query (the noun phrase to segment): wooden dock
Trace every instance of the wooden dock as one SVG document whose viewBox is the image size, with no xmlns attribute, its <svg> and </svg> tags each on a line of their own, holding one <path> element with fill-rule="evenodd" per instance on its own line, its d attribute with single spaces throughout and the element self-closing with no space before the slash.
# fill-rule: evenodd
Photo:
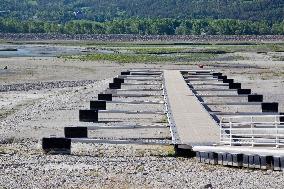
<svg viewBox="0 0 284 189">
<path fill-rule="evenodd" d="M 185 81 L 182 76 L 181 72 L 177 70 L 164 70 L 164 83 L 167 95 L 169 110 L 171 113 L 176 131 L 176 137 L 179 139 L 180 145 L 188 145 L 191 147 L 197 145 L 208 145 L 217 144 L 219 141 L 219 126 L 213 119 L 194 94 L 187 85 Z"/>
</svg>

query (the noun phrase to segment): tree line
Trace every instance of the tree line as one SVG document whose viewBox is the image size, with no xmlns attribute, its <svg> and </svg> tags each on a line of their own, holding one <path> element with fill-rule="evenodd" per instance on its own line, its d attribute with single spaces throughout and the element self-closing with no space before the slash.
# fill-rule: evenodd
<svg viewBox="0 0 284 189">
<path fill-rule="evenodd" d="M 280 22 L 284 20 L 284 0 L 1 0 L 0 7 L 0 17 L 7 18 L 15 18 L 21 20 L 31 20 L 50 21 L 54 22 L 65 23 L 75 19 L 80 20 L 92 20 L 102 22 L 118 19 L 137 18 L 164 18 L 187 19 L 234 19 L 258 21 L 264 20 L 272 22 L 276 21 Z"/>
<path fill-rule="evenodd" d="M 99 22 L 83 20 L 70 21 L 65 23 L 58 23 L 42 21 L 23 21 L 12 19 L 0 19 L 0 32 L 5 33 L 49 33 L 72 34 L 128 34 L 151 35 L 284 35 L 284 21 L 271 23 L 266 21 L 250 21 L 227 19 L 196 19 L 190 20 L 168 19 L 132 19 L 116 20 L 105 22 Z"/>
</svg>

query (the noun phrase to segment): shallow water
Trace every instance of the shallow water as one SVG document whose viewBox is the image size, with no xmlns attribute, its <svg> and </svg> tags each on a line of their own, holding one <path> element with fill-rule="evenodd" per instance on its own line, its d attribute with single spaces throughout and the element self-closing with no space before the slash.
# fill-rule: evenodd
<svg viewBox="0 0 284 189">
<path fill-rule="evenodd" d="M 54 57 L 62 55 L 69 55 L 84 54 L 82 51 L 85 49 L 82 47 L 62 46 L 42 45 L 0 45 L 0 49 L 17 49 L 17 51 L 0 51 L 0 57 Z"/>
</svg>

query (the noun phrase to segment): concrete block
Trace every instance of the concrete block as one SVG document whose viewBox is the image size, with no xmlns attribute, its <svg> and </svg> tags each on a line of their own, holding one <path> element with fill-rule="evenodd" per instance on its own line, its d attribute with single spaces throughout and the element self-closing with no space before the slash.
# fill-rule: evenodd
<svg viewBox="0 0 284 189">
<path fill-rule="evenodd" d="M 280 160 L 281 170 L 284 171 L 284 157 L 280 157 Z"/>
<path fill-rule="evenodd" d="M 237 93 L 240 94 L 251 94 L 251 89 L 236 89 L 238 90 Z"/>
<path fill-rule="evenodd" d="M 98 122 L 98 110 L 79 110 L 79 121 L 84 122 Z"/>
<path fill-rule="evenodd" d="M 43 138 L 42 141 L 42 148 L 45 153 L 56 154 L 70 154 L 71 152 L 71 139 L 65 138 Z"/>
<path fill-rule="evenodd" d="M 65 127 L 64 130 L 64 134 L 66 138 L 88 138 L 88 131 L 87 127 Z"/>
<path fill-rule="evenodd" d="M 241 83 L 229 83 L 229 89 L 241 89 Z"/>
<path fill-rule="evenodd" d="M 121 83 L 109 83 L 109 89 L 121 89 Z"/>
<path fill-rule="evenodd" d="M 226 154 L 227 165 L 229 166 L 233 166 L 233 155 L 229 153 Z"/>
<path fill-rule="evenodd" d="M 274 102 L 272 103 L 263 103 L 261 104 L 262 110 L 262 112 L 278 112 L 278 103 Z"/>
<path fill-rule="evenodd" d="M 249 162 L 249 166 L 248 164 L 249 168 L 253 168 L 251 169 L 255 168 L 254 161 L 254 155 L 249 155 L 248 158 Z"/>
<path fill-rule="evenodd" d="M 98 94 L 98 100 L 112 101 L 112 94 Z"/>
<path fill-rule="evenodd" d="M 106 110 L 106 101 L 100 100 L 96 100 L 98 101 L 90 101 L 90 109 L 93 110 Z"/>
<path fill-rule="evenodd" d="M 202 163 L 205 163 L 206 161 L 207 153 L 205 152 L 200 152 L 201 160 Z"/>
<path fill-rule="evenodd" d="M 198 162 L 202 162 L 201 159 L 201 152 L 196 152 L 196 157 L 198 161 Z"/>
<path fill-rule="evenodd" d="M 243 167 L 248 168 L 249 166 L 249 155 L 244 154 L 243 157 Z"/>
<path fill-rule="evenodd" d="M 222 80 L 227 79 L 227 76 L 218 76 L 218 79 Z"/>
<path fill-rule="evenodd" d="M 234 83 L 234 79 L 223 79 L 223 83 Z"/>
<path fill-rule="evenodd" d="M 205 162 L 207 164 L 211 163 L 210 162 L 209 156 L 209 152 L 205 152 L 204 154 L 205 158 L 204 156 Z"/>
<path fill-rule="evenodd" d="M 120 78 L 114 78 L 113 81 L 113 83 L 124 83 L 124 79 Z"/>
<path fill-rule="evenodd" d="M 218 154 L 214 152 L 209 152 L 209 164 L 215 165 L 218 164 Z"/>
<path fill-rule="evenodd" d="M 280 159 L 282 158 L 279 157 L 273 157 L 273 170 L 278 171 L 282 170 L 281 169 L 281 163 Z"/>
<path fill-rule="evenodd" d="M 243 154 L 232 154 L 233 156 L 233 165 L 231 166 L 239 167 L 243 166 Z"/>
<path fill-rule="evenodd" d="M 121 75 L 130 75 L 130 71 L 123 71 L 125 72 L 121 72 Z"/>
<path fill-rule="evenodd" d="M 223 165 L 223 153 L 218 153 L 218 163 L 219 165 Z"/>
<path fill-rule="evenodd" d="M 254 168 L 259 169 L 261 169 L 261 157 L 258 155 L 254 155 L 253 159 L 254 163 Z"/>
<path fill-rule="evenodd" d="M 252 95 L 248 95 L 248 102 L 263 102 L 263 95 L 262 95 L 250 94 Z"/>
<path fill-rule="evenodd" d="M 224 153 L 222 154 L 223 158 L 223 163 L 221 163 L 225 166 L 229 165 L 228 164 L 227 157 L 227 153 Z"/>
<path fill-rule="evenodd" d="M 196 152 L 192 151 L 191 146 L 187 145 L 181 145 L 175 144 L 174 146 L 175 152 L 175 156 L 182 157 L 194 157 L 196 156 Z"/>
<path fill-rule="evenodd" d="M 260 164 L 260 168 L 265 170 L 270 169 L 272 169 L 273 163 L 273 157 L 271 156 L 260 156 L 260 162 L 261 160 Z"/>
</svg>

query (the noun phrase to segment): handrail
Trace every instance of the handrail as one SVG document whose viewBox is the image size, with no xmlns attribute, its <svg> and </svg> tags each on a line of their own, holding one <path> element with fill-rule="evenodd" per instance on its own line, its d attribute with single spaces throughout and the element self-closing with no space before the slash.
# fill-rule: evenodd
<svg viewBox="0 0 284 189">
<path fill-rule="evenodd" d="M 221 144 L 233 146 L 234 145 L 249 145 L 253 147 L 257 145 L 273 147 L 277 148 L 284 145 L 284 115 L 258 115 L 254 116 L 240 116 L 226 117 L 222 117 L 220 121 L 220 142 Z M 263 119 L 263 121 L 257 121 L 257 119 Z M 264 119 L 274 119 L 268 121 Z M 248 118 L 250 119 L 248 122 Z"/>
</svg>

